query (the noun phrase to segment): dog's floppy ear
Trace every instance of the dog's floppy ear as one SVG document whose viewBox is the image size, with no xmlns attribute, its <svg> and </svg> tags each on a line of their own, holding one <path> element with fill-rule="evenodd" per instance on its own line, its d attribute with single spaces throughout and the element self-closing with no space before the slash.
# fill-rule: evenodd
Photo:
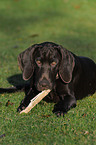
<svg viewBox="0 0 96 145">
<path fill-rule="evenodd" d="M 59 50 L 61 54 L 61 61 L 59 69 L 59 74 L 61 78 L 65 83 L 69 83 L 72 79 L 72 74 L 75 64 L 75 62 L 74 57 L 72 53 L 61 46 L 59 46 Z"/>
<path fill-rule="evenodd" d="M 21 53 L 19 54 L 18 58 L 18 62 L 21 69 L 23 73 L 23 78 L 24 80 L 28 80 L 32 77 L 34 70 L 33 58 L 32 57 L 34 51 L 36 47 L 36 45 L 34 45 L 30 47 Z"/>
</svg>

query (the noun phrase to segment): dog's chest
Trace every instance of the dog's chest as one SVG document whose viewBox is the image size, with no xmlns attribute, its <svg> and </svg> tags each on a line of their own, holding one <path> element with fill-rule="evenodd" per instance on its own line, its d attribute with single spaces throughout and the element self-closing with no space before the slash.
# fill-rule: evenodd
<svg viewBox="0 0 96 145">
<path fill-rule="evenodd" d="M 62 95 L 66 95 L 68 91 L 68 84 L 66 84 L 63 82 L 61 81 L 63 80 L 57 79 L 56 82 L 56 90 L 57 94 Z"/>
</svg>

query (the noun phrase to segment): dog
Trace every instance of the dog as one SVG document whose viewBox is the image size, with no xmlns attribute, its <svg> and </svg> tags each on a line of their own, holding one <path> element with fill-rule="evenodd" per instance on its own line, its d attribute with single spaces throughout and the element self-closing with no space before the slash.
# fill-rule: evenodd
<svg viewBox="0 0 96 145">
<path fill-rule="evenodd" d="M 74 107 L 76 107 L 76 100 L 78 100 L 90 95 L 94 94 L 96 90 L 96 65 L 94 61 L 90 59 L 90 58 L 77 56 L 65 48 L 60 45 L 56 44 L 52 42 L 43 42 L 45 43 L 35 44 L 33 45 L 18 55 L 18 62 L 23 74 L 23 79 L 27 81 L 28 79 L 30 82 L 29 90 L 16 111 L 20 112 L 27 107 L 30 102 L 31 99 L 40 92 L 47 89 L 49 89 L 52 91 L 43 99 L 48 102 L 53 102 L 55 103 L 54 107 L 53 112 L 54 113 L 58 116 L 64 115 L 69 110 Z"/>
</svg>

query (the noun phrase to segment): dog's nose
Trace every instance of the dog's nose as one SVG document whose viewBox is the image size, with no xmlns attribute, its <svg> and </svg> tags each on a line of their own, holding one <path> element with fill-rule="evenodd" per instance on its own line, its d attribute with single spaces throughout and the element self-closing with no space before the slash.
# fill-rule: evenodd
<svg viewBox="0 0 96 145">
<path fill-rule="evenodd" d="M 43 80 L 39 82 L 41 83 L 39 83 L 42 88 L 44 89 L 48 89 L 49 85 L 49 83 L 47 79 L 43 79 Z"/>
</svg>

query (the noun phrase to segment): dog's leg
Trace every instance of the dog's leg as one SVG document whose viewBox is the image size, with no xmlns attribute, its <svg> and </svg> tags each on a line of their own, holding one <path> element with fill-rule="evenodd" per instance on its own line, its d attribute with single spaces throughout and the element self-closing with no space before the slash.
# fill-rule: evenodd
<svg viewBox="0 0 96 145">
<path fill-rule="evenodd" d="M 64 116 L 65 113 L 68 113 L 66 112 L 72 108 L 72 107 L 76 107 L 76 100 L 74 96 L 66 95 L 67 96 L 62 96 L 61 99 L 54 107 L 53 113 L 54 113 L 58 116 Z M 62 100 L 62 98 L 63 98 L 63 99 Z"/>
<path fill-rule="evenodd" d="M 26 108 L 29 104 L 31 99 L 35 97 L 33 96 L 35 96 L 39 93 L 35 91 L 31 88 L 30 87 L 29 91 L 25 97 L 21 102 L 19 107 L 17 108 L 17 112 L 20 112 Z M 35 93 L 34 94 L 34 92 L 35 92 Z"/>
</svg>

